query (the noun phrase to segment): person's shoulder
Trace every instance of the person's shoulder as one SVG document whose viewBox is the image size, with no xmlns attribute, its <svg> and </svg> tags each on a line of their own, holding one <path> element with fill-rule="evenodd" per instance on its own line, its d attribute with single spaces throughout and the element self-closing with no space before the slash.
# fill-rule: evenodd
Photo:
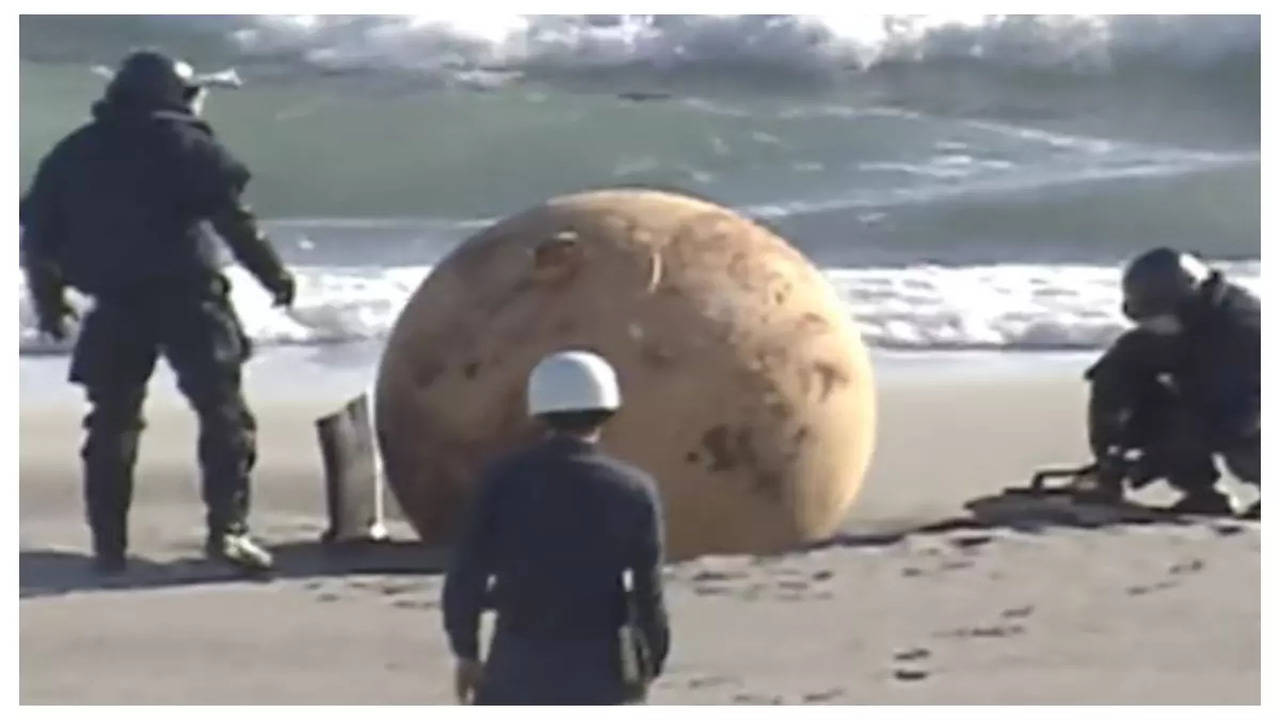
<svg viewBox="0 0 1280 720">
<path fill-rule="evenodd" d="M 1256 311 L 1260 309 L 1261 302 L 1258 296 L 1253 293 L 1246 288 L 1236 283 L 1227 283 L 1224 295 L 1228 305 L 1239 309 L 1251 311 Z"/>
<path fill-rule="evenodd" d="M 1227 280 L 1220 274 L 1216 274 L 1211 280 L 1210 294 L 1211 305 L 1217 315 L 1229 323 L 1252 325 L 1257 324 L 1261 311 L 1261 301 L 1257 296 L 1241 285 Z"/>
<path fill-rule="evenodd" d="M 171 138 L 181 154 L 187 158 L 186 162 L 195 163 L 200 169 L 237 186 L 243 186 L 251 176 L 246 166 L 217 138 L 208 124 L 198 118 L 177 113 L 157 113 L 155 117 L 156 124 Z"/>
<path fill-rule="evenodd" d="M 95 123 L 90 122 L 83 124 L 60 139 L 50 150 L 45 157 L 46 162 L 59 162 L 66 158 L 71 158 L 82 152 L 86 146 L 93 142 L 97 135 L 97 127 Z"/>
<path fill-rule="evenodd" d="M 657 490 L 657 485 L 653 476 L 641 468 L 626 461 L 607 454 L 601 454 L 600 458 L 612 471 L 614 477 L 619 485 L 631 494 L 645 497 L 656 496 Z"/>
<path fill-rule="evenodd" d="M 539 464 L 545 449 L 539 444 L 532 444 L 514 448 L 486 462 L 483 467 L 481 473 L 482 478 L 491 483 L 498 481 L 502 478 L 511 476 Z"/>
</svg>

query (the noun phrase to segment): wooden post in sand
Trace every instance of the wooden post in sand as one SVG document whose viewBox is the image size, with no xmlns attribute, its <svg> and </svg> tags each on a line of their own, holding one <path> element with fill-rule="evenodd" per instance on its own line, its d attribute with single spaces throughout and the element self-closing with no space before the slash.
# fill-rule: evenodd
<svg viewBox="0 0 1280 720">
<path fill-rule="evenodd" d="M 386 536 L 383 520 L 382 488 L 379 476 L 370 420 L 369 394 L 363 393 L 338 411 L 315 421 L 326 474 L 326 496 L 330 523 L 322 538 L 324 542 L 371 540 L 384 540 Z"/>
</svg>

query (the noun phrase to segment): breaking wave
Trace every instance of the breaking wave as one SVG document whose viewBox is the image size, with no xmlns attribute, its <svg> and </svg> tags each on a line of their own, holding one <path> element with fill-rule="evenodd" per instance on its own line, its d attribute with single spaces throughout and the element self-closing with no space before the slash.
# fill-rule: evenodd
<svg viewBox="0 0 1280 720">
<path fill-rule="evenodd" d="M 870 344 L 881 347 L 924 350 L 941 349 L 1017 349 L 1026 350 L 1089 349 L 1105 347 L 1129 326 L 1118 309 L 1118 270 L 1115 266 L 1002 264 L 964 267 L 916 266 L 901 268 L 830 268 L 823 270 Z M 335 343 L 385 338 L 404 304 L 430 271 L 430 266 L 383 268 L 300 267 L 297 304 L 289 312 L 270 307 L 270 299 L 244 271 L 232 267 L 233 298 L 249 335 L 260 345 Z M 62 353 L 69 351 L 70 341 L 56 344 L 38 336 L 25 287 L 19 278 L 22 354 Z M 1233 279 L 1256 293 L 1261 293 L 1259 261 L 1217 263 Z M 84 311 L 89 304 L 81 299 L 75 303 Z"/>
</svg>

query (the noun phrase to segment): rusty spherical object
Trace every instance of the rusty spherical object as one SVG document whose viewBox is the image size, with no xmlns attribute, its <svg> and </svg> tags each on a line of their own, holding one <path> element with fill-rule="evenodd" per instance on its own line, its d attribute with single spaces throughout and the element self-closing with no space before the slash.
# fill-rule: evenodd
<svg viewBox="0 0 1280 720">
<path fill-rule="evenodd" d="M 377 383 L 376 424 L 387 479 L 407 517 L 425 542 L 447 543 L 458 529 L 472 485 L 488 461 L 538 438 L 543 429 L 525 414 L 526 376 L 543 355 L 563 349 L 589 349 L 606 357 L 618 371 L 624 407 L 606 427 L 605 450 L 652 473 L 659 485 L 666 515 L 668 556 L 678 559 L 706 553 L 762 553 L 780 551 L 829 536 L 845 516 L 860 487 L 871 455 L 875 432 L 875 389 L 866 349 L 841 303 L 822 275 L 797 251 L 773 232 L 723 207 L 691 197 L 651 190 L 620 188 L 559 197 L 498 223 L 466 241 L 437 266 L 405 306 L 388 340 Z"/>
</svg>

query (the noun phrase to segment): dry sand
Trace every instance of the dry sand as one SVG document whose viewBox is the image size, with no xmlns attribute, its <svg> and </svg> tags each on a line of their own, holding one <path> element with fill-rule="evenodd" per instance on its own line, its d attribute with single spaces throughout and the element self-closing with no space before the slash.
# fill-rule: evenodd
<svg viewBox="0 0 1280 720">
<path fill-rule="evenodd" d="M 882 424 L 873 471 L 839 541 L 823 548 L 771 558 L 719 557 L 670 566 L 668 594 L 675 643 L 667 672 L 651 694 L 654 703 L 1170 703 L 1257 704 L 1260 699 L 1260 535 L 1256 525 L 1224 521 L 1185 525 L 1048 528 L 1032 533 L 1003 529 L 910 530 L 960 515 L 964 501 L 1025 480 L 1033 466 L 1082 461 L 1083 356 L 1028 357 L 978 354 L 928 358 L 879 354 Z M 56 360 L 21 361 L 20 700 L 24 703 L 450 703 L 451 661 L 440 626 L 441 555 L 405 543 L 368 552 L 327 553 L 314 542 L 325 525 L 321 474 L 312 421 L 361 388 L 368 360 L 330 355 L 328 368 L 317 369 L 293 353 L 271 353 L 250 367 L 250 394 L 261 425 L 261 459 L 255 484 L 254 531 L 277 548 L 280 571 L 269 583 L 238 580 L 199 560 L 202 515 L 194 469 L 194 423 L 165 373 L 154 379 L 131 525 L 134 566 L 123 578 L 104 584 L 87 572 L 77 456 L 79 403 L 75 390 L 58 383 L 66 365 Z M 407 525 L 393 523 L 393 537 L 408 539 Z"/>
</svg>

